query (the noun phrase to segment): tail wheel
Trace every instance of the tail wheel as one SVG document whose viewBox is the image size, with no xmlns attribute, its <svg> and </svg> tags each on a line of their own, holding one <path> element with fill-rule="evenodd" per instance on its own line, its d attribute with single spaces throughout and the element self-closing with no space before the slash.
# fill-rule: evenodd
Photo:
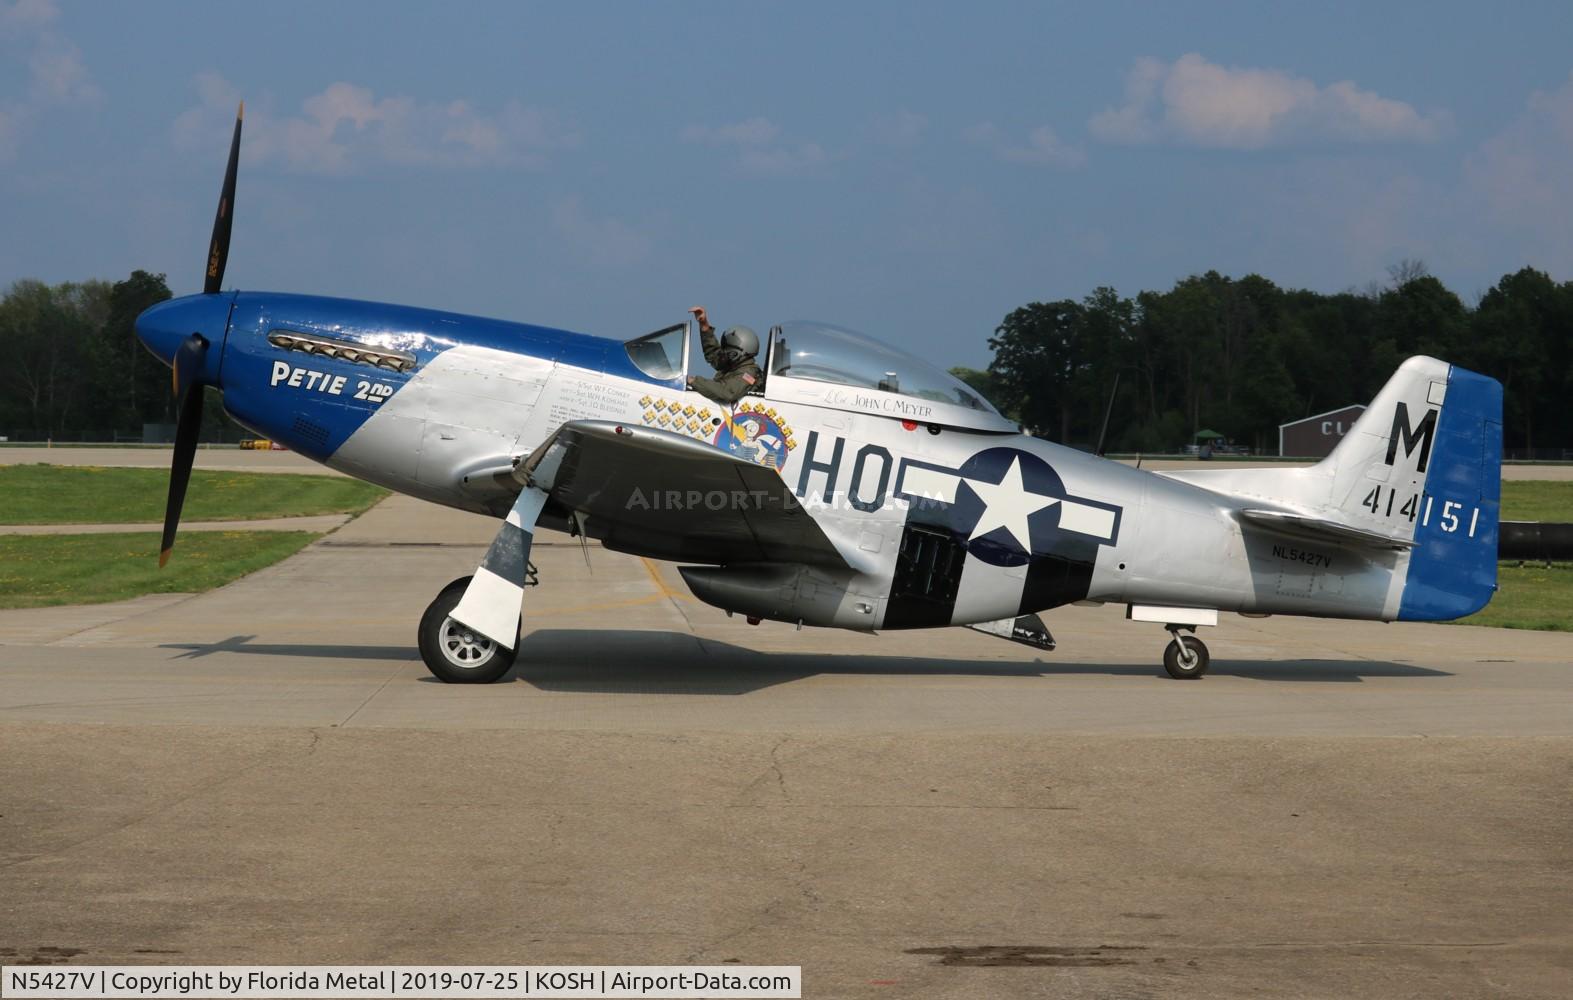
<svg viewBox="0 0 1573 1000">
<path fill-rule="evenodd" d="M 515 661 L 518 639 L 516 633 L 513 649 L 508 649 L 454 620 L 450 614 L 461 600 L 471 578 L 466 576 L 447 585 L 429 605 L 421 620 L 418 633 L 418 646 L 423 660 L 432 674 L 444 682 L 478 684 L 495 682 L 507 673 Z"/>
<path fill-rule="evenodd" d="M 1181 641 L 1178 637 L 1169 643 L 1164 654 L 1164 666 L 1167 673 L 1173 678 L 1182 680 L 1197 679 L 1204 675 L 1210 666 L 1210 655 L 1205 644 L 1194 636 L 1190 636 Z"/>
</svg>

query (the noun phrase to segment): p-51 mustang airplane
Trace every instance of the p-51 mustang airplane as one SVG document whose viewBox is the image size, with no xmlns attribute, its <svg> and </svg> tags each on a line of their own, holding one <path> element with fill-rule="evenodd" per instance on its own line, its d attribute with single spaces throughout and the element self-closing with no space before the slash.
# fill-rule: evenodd
<svg viewBox="0 0 1573 1000">
<path fill-rule="evenodd" d="M 606 548 L 685 564 L 679 571 L 700 600 L 747 617 L 862 631 L 964 625 L 1052 649 L 1037 613 L 1076 601 L 1124 603 L 1130 619 L 1164 625 L 1172 635 L 1163 664 L 1174 678 L 1200 677 L 1210 658 L 1194 630 L 1228 612 L 1384 620 L 1447 620 L 1478 611 L 1495 592 L 1503 393 L 1499 382 L 1427 357 L 1406 360 L 1332 454 L 1314 467 L 1152 474 L 1025 435 L 965 385 L 931 366 L 851 331 L 813 322 L 785 322 L 769 331 L 763 383 L 735 406 L 721 406 L 685 388 L 691 339 L 684 323 L 625 341 L 415 308 L 286 294 L 220 291 L 228 250 L 241 122 L 237 120 L 202 293 L 154 305 L 136 320 L 138 338 L 173 369 L 180 414 L 160 560 L 168 558 L 192 465 L 205 385 L 222 390 L 224 408 L 243 425 L 342 472 L 436 503 L 505 518 L 476 574 L 443 587 L 419 623 L 419 648 L 430 671 L 447 682 L 492 682 L 505 674 L 515 658 L 533 532 L 538 524 L 599 539 Z"/>
</svg>

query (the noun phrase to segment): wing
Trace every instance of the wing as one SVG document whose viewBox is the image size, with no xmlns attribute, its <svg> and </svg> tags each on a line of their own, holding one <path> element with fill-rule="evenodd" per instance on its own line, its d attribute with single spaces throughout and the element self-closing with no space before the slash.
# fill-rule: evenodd
<svg viewBox="0 0 1573 1000">
<path fill-rule="evenodd" d="M 1247 522 L 1286 535 L 1345 546 L 1354 545 L 1372 548 L 1405 550 L 1413 548 L 1415 544 L 1412 540 L 1395 537 L 1330 520 L 1285 512 L 1256 509 L 1239 510 L 1239 516 Z"/>
<path fill-rule="evenodd" d="M 576 515 L 586 534 L 599 539 L 609 548 L 669 560 L 716 564 L 763 562 L 804 563 L 839 568 L 847 563 L 783 481 L 779 473 L 683 435 L 603 421 L 576 421 L 563 425 L 513 472 L 513 479 L 540 487 L 549 493 L 548 512 L 561 517 Z"/>
</svg>

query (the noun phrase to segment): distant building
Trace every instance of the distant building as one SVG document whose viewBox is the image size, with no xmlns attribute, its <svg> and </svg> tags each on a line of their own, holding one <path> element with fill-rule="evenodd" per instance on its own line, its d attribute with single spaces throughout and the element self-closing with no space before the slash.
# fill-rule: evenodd
<svg viewBox="0 0 1573 1000">
<path fill-rule="evenodd" d="M 1327 456 L 1365 410 L 1364 405 L 1354 405 L 1311 416 L 1279 426 L 1280 443 L 1279 452 L 1280 456 L 1318 458 Z"/>
</svg>

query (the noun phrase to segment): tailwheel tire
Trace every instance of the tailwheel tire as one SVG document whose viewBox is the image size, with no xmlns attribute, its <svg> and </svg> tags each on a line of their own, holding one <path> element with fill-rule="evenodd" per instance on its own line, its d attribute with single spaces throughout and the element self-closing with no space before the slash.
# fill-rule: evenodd
<svg viewBox="0 0 1573 1000">
<path fill-rule="evenodd" d="M 471 578 L 465 577 L 452 582 L 441 591 L 423 614 L 418 630 L 418 645 L 423 661 L 434 676 L 447 683 L 483 684 L 498 681 L 512 668 L 516 656 L 518 639 L 517 632 L 512 650 L 453 620 L 451 613 L 461 600 Z"/>
<path fill-rule="evenodd" d="M 1173 678 L 1183 680 L 1198 679 L 1206 673 L 1210 664 L 1210 655 L 1204 643 L 1193 636 L 1185 637 L 1183 650 L 1179 640 L 1171 640 L 1166 649 L 1163 657 L 1165 670 Z"/>
</svg>

